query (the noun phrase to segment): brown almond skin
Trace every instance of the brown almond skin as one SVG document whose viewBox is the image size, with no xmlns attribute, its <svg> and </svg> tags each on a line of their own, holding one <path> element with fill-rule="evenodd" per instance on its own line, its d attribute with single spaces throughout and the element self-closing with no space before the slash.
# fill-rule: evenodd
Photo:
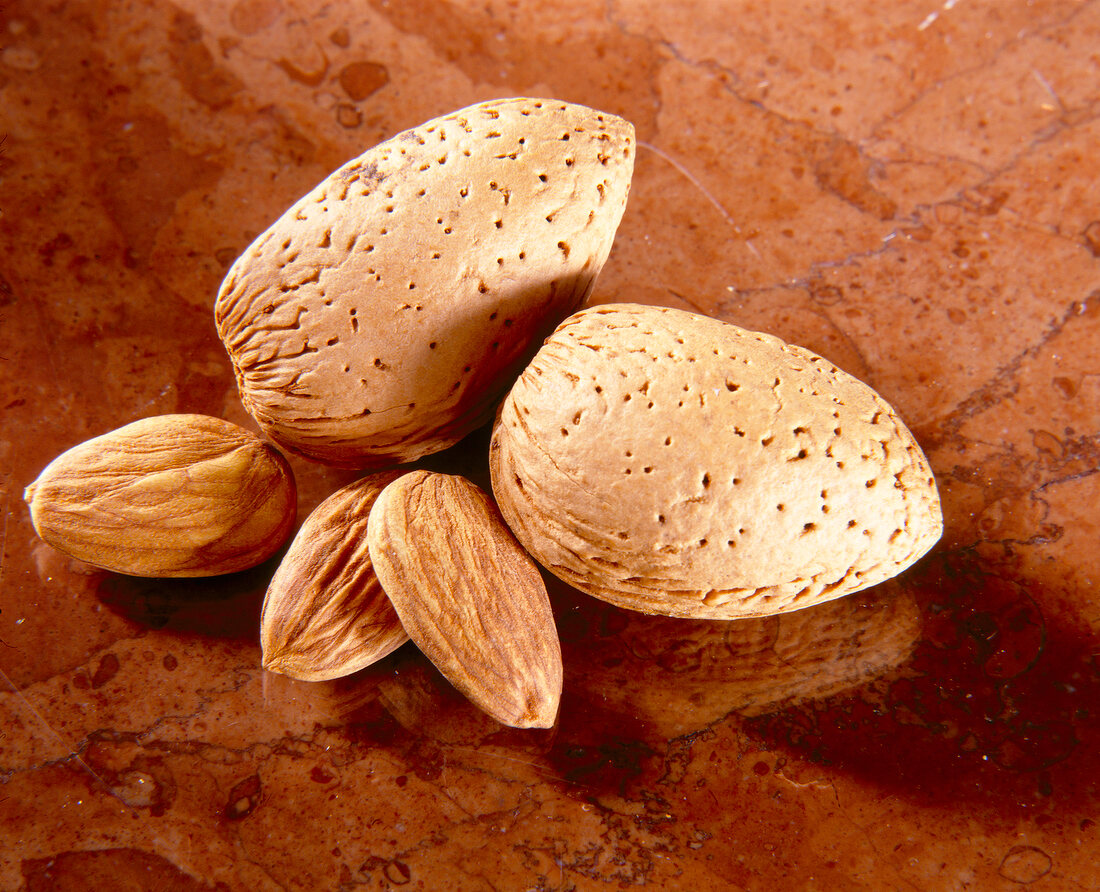
<svg viewBox="0 0 1100 892">
<path fill-rule="evenodd" d="M 489 495 L 465 478 L 420 470 L 404 475 L 384 489 L 371 510 L 368 528 L 369 551 L 378 577 L 412 640 L 459 691 L 500 723 L 519 728 L 551 728 L 557 715 L 562 682 L 562 664 L 559 640 L 546 589 L 538 569 L 506 527 Z"/>
<path fill-rule="evenodd" d="M 503 402 L 490 447 L 492 486 L 501 511 L 519 540 L 537 560 L 572 586 L 620 606 L 651 613 L 712 620 L 768 615 L 805 607 L 874 585 L 902 571 L 930 549 L 942 533 L 942 514 L 933 474 L 919 446 L 892 408 L 872 389 L 808 350 L 714 319 L 670 308 L 622 304 L 587 308 L 567 319 L 545 343 Z"/>
<path fill-rule="evenodd" d="M 606 259 L 626 203 L 634 162 L 634 127 L 622 118 L 570 103 L 521 97 L 481 103 L 438 118 L 386 140 L 338 169 L 294 205 L 243 253 L 226 275 L 215 304 L 215 322 L 234 366 L 242 401 L 267 434 L 289 450 L 331 465 L 375 469 L 413 460 L 448 447 L 491 418 L 497 403 L 545 336 L 563 318 L 583 304 Z"/>
<path fill-rule="evenodd" d="M 358 480 L 333 493 L 312 512 L 300 528 L 273 577 L 266 594 L 261 616 L 262 667 L 304 681 L 330 680 L 356 672 L 385 657 L 409 640 L 373 569 L 366 540 L 369 512 L 381 490 L 399 475 L 395 472 L 382 472 Z"/>
<path fill-rule="evenodd" d="M 24 493 L 36 531 L 43 540 L 65 554 L 107 570 L 141 577 L 198 577 L 224 574 L 251 568 L 274 554 L 292 531 L 296 512 L 296 487 L 290 467 L 278 451 L 251 432 L 218 418 L 192 414 L 173 414 L 142 419 L 73 447 L 50 463 Z"/>
</svg>

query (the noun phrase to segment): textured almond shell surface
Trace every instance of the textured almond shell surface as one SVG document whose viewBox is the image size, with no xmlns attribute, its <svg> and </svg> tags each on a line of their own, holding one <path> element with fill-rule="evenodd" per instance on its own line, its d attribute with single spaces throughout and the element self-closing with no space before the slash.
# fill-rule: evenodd
<svg viewBox="0 0 1100 892">
<path fill-rule="evenodd" d="M 261 615 L 261 641 L 264 668 L 304 681 L 328 680 L 351 674 L 387 656 L 409 639 L 379 582 L 368 554 L 367 531 L 369 512 L 382 488 L 398 476 L 398 472 L 382 472 L 365 477 L 340 489 L 323 501 L 303 523 L 269 584 Z"/>
<path fill-rule="evenodd" d="M 402 133 L 342 166 L 294 205 L 247 249 L 228 272 L 214 306 L 218 332 L 232 359 L 242 400 L 267 434 L 293 451 L 332 464 L 369 468 L 409 461 L 446 447 L 491 418 L 495 405 L 545 336 L 584 301 L 606 259 L 626 203 L 634 161 L 634 127 L 621 118 L 569 103 L 516 97 L 471 106 Z"/>
<path fill-rule="evenodd" d="M 623 607 L 672 616 L 719 619 L 767 615 L 805 607 L 871 586 L 899 573 L 931 548 L 943 531 L 940 504 L 932 472 L 918 444 L 890 406 L 869 387 L 808 350 L 710 318 L 675 309 L 624 304 L 588 308 L 567 319 L 545 343 L 502 404 L 489 452 L 493 487 L 500 509 L 517 537 L 538 561 L 576 588 Z"/>
<path fill-rule="evenodd" d="M 296 512 L 296 490 L 292 472 L 281 454 L 254 434 L 219 418 L 179 413 L 142 419 L 77 445 L 54 460 L 25 491 L 35 529 L 43 540 L 66 554 L 108 570 L 144 577 L 194 577 L 224 574 L 250 568 L 271 556 L 292 532 Z"/>
<path fill-rule="evenodd" d="M 420 470 L 401 477 L 382 491 L 371 511 L 368 533 L 371 557 L 377 573 L 409 636 L 448 680 L 472 702 L 501 723 L 516 727 L 552 727 L 558 710 L 562 681 L 562 660 L 557 632 L 546 589 L 538 568 L 512 536 L 488 494 L 464 478 Z"/>
</svg>

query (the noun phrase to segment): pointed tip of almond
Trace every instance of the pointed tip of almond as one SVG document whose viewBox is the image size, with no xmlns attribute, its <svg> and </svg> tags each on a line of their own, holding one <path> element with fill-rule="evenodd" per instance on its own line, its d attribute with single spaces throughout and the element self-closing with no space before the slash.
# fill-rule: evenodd
<svg viewBox="0 0 1100 892">
<path fill-rule="evenodd" d="M 281 656 L 274 658 L 265 658 L 261 661 L 261 665 L 264 670 L 293 680 L 309 682 L 330 680 L 333 676 L 302 669 L 301 665 L 295 665 L 293 660 Z"/>
<path fill-rule="evenodd" d="M 555 701 L 550 709 L 551 704 L 544 704 L 545 709 L 534 714 L 529 714 L 519 721 L 510 724 L 514 727 L 528 729 L 549 729 L 554 727 L 557 721 L 558 711 L 558 703 Z"/>
<path fill-rule="evenodd" d="M 261 666 L 263 670 L 292 679 L 302 681 L 318 680 L 318 674 L 307 669 L 303 670 L 301 660 L 295 660 L 293 653 L 285 648 L 277 648 L 264 645 Z"/>
<path fill-rule="evenodd" d="M 261 668 L 266 671 L 282 675 L 287 675 L 286 667 L 284 663 L 277 658 L 271 657 L 264 655 L 261 661 Z"/>
<path fill-rule="evenodd" d="M 506 726 L 519 729 L 551 729 L 557 724 L 560 704 L 561 686 L 552 682 L 549 686 L 517 694 L 510 704 L 504 702 L 493 704 L 482 702 L 475 702 L 478 706 L 495 720 Z"/>
</svg>

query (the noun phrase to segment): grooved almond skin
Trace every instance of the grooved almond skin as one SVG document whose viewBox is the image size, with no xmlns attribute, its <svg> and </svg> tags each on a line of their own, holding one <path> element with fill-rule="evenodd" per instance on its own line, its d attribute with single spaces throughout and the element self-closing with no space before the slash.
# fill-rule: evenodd
<svg viewBox="0 0 1100 892">
<path fill-rule="evenodd" d="M 515 727 L 551 727 L 557 714 L 562 682 L 562 660 L 555 623 L 544 584 L 537 567 L 512 536 L 488 494 L 464 478 L 420 470 L 406 474 L 385 488 L 371 510 L 368 528 L 369 551 L 377 574 L 410 637 L 448 680 L 472 702 L 501 723 Z"/>
<path fill-rule="evenodd" d="M 42 540 L 70 556 L 108 570 L 141 577 L 197 577 L 223 574 L 251 568 L 270 557 L 290 534 L 296 515 L 296 489 L 291 469 L 281 454 L 253 433 L 218 418 L 188 413 L 145 418 L 75 446 L 54 460 L 24 492 L 35 528 Z"/>
<path fill-rule="evenodd" d="M 306 681 L 328 680 L 351 674 L 385 657 L 409 640 L 372 567 L 367 544 L 368 515 L 380 491 L 398 476 L 397 472 L 384 472 L 365 477 L 336 491 L 318 506 L 303 523 L 273 577 L 266 594 L 261 617 L 261 641 L 264 669 Z"/>
<path fill-rule="evenodd" d="M 933 475 L 919 446 L 888 404 L 869 387 L 808 350 L 710 318 L 674 309 L 625 304 L 587 308 L 566 320 L 546 342 L 503 402 L 490 446 L 491 483 L 502 514 L 525 547 L 542 564 L 574 587 L 622 607 L 671 616 L 718 619 L 767 615 L 805 607 L 874 585 L 902 571 L 932 547 L 942 532 L 942 515 Z"/>
<path fill-rule="evenodd" d="M 627 199 L 634 158 L 634 127 L 622 118 L 560 101 L 519 98 L 482 103 L 427 122 L 372 148 L 334 172 L 257 238 L 227 273 L 215 305 L 215 324 L 233 362 L 242 401 L 267 434 L 290 450 L 330 464 L 371 469 L 409 461 L 450 446 L 491 417 L 496 404 L 549 330 L 583 303 L 607 257 Z"/>
</svg>

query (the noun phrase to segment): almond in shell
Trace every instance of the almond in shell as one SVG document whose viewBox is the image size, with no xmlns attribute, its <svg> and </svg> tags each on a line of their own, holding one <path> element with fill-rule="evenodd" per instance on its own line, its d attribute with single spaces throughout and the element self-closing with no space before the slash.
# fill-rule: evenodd
<svg viewBox="0 0 1100 892">
<path fill-rule="evenodd" d="M 329 464 L 371 469 L 413 460 L 451 445 L 492 417 L 494 407 L 546 334 L 585 300 L 607 257 L 627 199 L 634 161 L 634 126 L 614 115 L 562 101 L 516 98 L 481 103 L 427 122 L 374 147 L 336 170 L 260 235 L 228 271 L 215 304 L 216 325 L 233 363 L 242 401 L 267 434 L 290 450 Z"/>
<path fill-rule="evenodd" d="M 519 540 L 539 562 L 574 587 L 622 607 L 671 616 L 723 619 L 774 614 L 805 607 L 874 585 L 901 572 L 931 548 L 943 530 L 935 479 L 922 450 L 891 406 L 869 387 L 808 350 L 718 320 L 675 309 L 625 304 L 591 307 L 568 318 L 546 342 L 503 402 L 491 444 L 492 487 L 502 512 Z"/>
</svg>

